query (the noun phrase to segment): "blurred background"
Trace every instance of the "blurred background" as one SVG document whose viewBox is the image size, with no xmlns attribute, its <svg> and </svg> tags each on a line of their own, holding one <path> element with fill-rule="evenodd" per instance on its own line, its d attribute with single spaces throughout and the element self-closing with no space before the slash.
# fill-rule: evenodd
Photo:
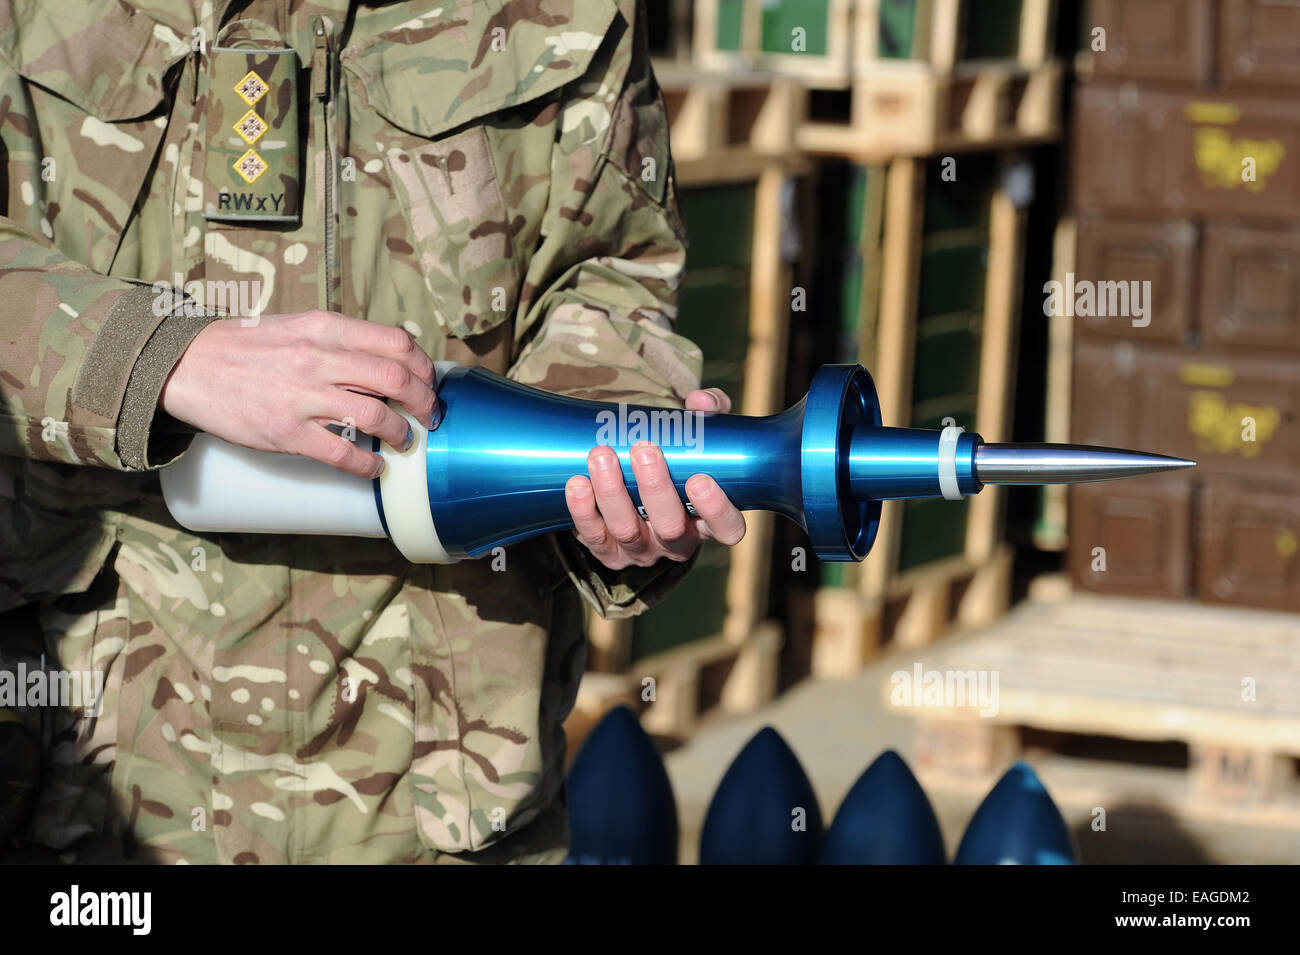
<svg viewBox="0 0 1300 955">
<path fill-rule="evenodd" d="M 887 748 L 903 754 L 934 805 L 950 854 L 980 799 L 1017 758 L 1032 764 L 1064 815 L 1083 862 L 1296 862 L 1300 857 L 1300 259 L 1300 2 L 1292 0 L 646 0 L 656 73 L 664 93 L 690 249 L 678 329 L 704 350 L 704 385 L 725 388 L 745 415 L 769 414 L 799 401 L 819 364 L 860 361 L 873 373 L 887 425 L 941 428 L 946 417 L 991 441 L 1081 442 L 1184 456 L 1201 462 L 1191 473 L 1066 488 L 989 488 L 965 501 L 888 502 L 874 550 L 862 565 L 819 563 L 798 527 L 755 512 L 740 547 L 705 547 L 693 574 L 661 605 L 635 621 L 590 620 L 591 660 L 569 728 L 571 758 L 610 708 L 629 705 L 664 756 L 678 810 L 681 862 L 696 861 L 703 817 L 729 763 L 760 727 L 774 726 L 798 756 L 827 822 L 864 768 Z M 898 705 L 896 673 L 973 671 L 998 677 L 995 716 L 969 705 Z M 1073 291 L 1090 282 L 1135 282 L 1149 292 L 1144 313 L 1092 316 Z M 1051 281 L 1078 307 L 1047 315 Z"/>
</svg>

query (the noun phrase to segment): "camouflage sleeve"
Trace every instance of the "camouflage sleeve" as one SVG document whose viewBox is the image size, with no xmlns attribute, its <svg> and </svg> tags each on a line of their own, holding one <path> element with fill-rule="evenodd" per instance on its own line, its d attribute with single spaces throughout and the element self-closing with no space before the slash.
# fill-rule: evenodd
<svg viewBox="0 0 1300 955">
<path fill-rule="evenodd" d="M 697 346 L 672 331 L 685 257 L 685 231 L 679 213 L 663 98 L 651 71 L 642 22 L 630 1 L 623 3 L 593 68 L 561 105 L 560 131 L 552 165 L 551 197 L 543 223 L 544 240 L 532 258 L 525 284 L 517 334 L 523 345 L 511 374 L 518 380 L 558 394 L 677 408 L 699 383 L 701 356 Z M 573 582 L 603 617 L 633 616 L 659 600 L 692 566 L 664 560 L 650 567 L 610 572 L 569 534 L 554 537 Z"/>
<path fill-rule="evenodd" d="M 0 361 L 0 453 L 55 462 L 134 470 L 150 467 L 148 442 L 158 396 L 166 377 L 189 342 L 214 316 L 185 317 L 187 300 L 178 295 L 164 308 L 155 308 L 160 298 L 150 285 L 100 275 L 60 254 L 48 241 L 7 217 L 0 220 L 0 333 L 5 346 Z M 174 456 L 182 447 L 173 444 L 166 450 Z"/>
</svg>

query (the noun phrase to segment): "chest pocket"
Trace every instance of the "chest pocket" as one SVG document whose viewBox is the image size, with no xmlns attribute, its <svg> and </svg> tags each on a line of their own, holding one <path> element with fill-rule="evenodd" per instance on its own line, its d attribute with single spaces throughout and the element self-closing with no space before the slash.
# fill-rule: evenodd
<svg viewBox="0 0 1300 955">
<path fill-rule="evenodd" d="M 7 123 L 5 142 L 10 161 L 33 172 L 31 183 L 12 183 L 7 213 L 44 233 L 68 256 L 106 274 L 112 267 L 131 216 L 157 162 L 158 149 L 167 126 L 165 78 L 170 68 L 189 53 L 188 45 L 171 30 L 118 0 L 93 0 L 72 11 L 46 0 L 19 0 L 0 13 L 0 50 L 25 82 L 23 91 L 30 106 L 25 130 Z M 27 108 L 15 102 L 13 113 Z"/>
<path fill-rule="evenodd" d="M 355 43 L 340 54 L 341 67 L 350 77 L 361 106 L 383 120 L 381 167 L 386 170 L 438 321 L 449 336 L 466 339 L 490 331 L 514 313 L 529 250 L 516 241 L 528 223 L 509 201 L 511 126 L 522 122 L 523 108 L 583 77 L 616 14 L 613 0 L 583 0 L 565 17 L 531 14 L 501 0 L 460 0 L 456 2 L 416 3 L 413 17 L 401 27 Z"/>
</svg>

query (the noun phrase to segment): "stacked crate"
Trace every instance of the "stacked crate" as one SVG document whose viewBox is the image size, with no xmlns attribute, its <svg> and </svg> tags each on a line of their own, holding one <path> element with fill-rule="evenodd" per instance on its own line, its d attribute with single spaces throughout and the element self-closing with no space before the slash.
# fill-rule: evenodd
<svg viewBox="0 0 1300 955">
<path fill-rule="evenodd" d="M 847 205 L 862 212 L 862 228 L 848 231 L 849 254 L 824 256 L 830 269 L 843 262 L 840 324 L 857 329 L 839 334 L 842 358 L 855 358 L 871 369 L 887 424 L 935 429 L 954 423 L 994 441 L 1007 439 L 1021 301 L 1027 166 L 1016 154 L 978 153 L 903 159 L 856 169 L 861 197 Z M 871 658 L 885 639 L 904 646 L 929 643 L 954 622 L 984 623 L 1006 608 L 1012 551 L 1001 540 L 1001 494 L 990 488 L 962 503 L 922 500 L 885 502 L 874 550 L 861 566 L 826 566 L 815 602 L 811 669 L 821 676 L 850 676 Z M 856 337 L 855 353 L 845 353 Z"/>
<path fill-rule="evenodd" d="M 798 128 L 797 144 L 807 152 L 885 161 L 903 155 L 919 156 L 960 149 L 989 148 L 1054 139 L 1059 126 L 1058 102 L 1062 76 L 1061 64 L 1051 58 L 1055 0 L 818 0 L 697 0 L 695 61 L 703 68 L 720 73 L 773 72 L 794 77 L 808 90 L 807 114 Z"/>
<path fill-rule="evenodd" d="M 1069 562 L 1077 585 L 1096 592 L 1170 596 L 1300 611 L 1300 211 L 1300 4 L 1270 0 L 1191 0 L 1175 4 L 1143 0 L 1092 0 L 1089 30 L 1104 29 L 1105 48 L 1080 53 L 1080 72 L 1092 74 L 1077 90 L 1074 141 L 1074 199 L 1077 212 L 1076 282 L 1151 282 L 1147 317 L 1074 318 L 1073 438 L 1080 442 L 1147 449 L 1196 459 L 1201 467 L 1172 477 L 1077 488 L 1071 494 Z"/>
<path fill-rule="evenodd" d="M 860 361 L 872 371 L 887 424 L 929 428 L 955 423 L 993 440 L 1007 440 L 1019 320 L 1026 203 L 1032 198 L 1032 175 L 1019 150 L 1059 138 L 1061 63 L 1053 58 L 1055 3 L 1033 0 L 975 3 L 958 0 L 886 0 L 756 3 L 721 0 L 697 5 L 697 22 L 717 27 L 714 48 L 701 50 L 698 33 L 696 61 L 799 72 L 810 90 L 795 140 L 800 148 L 821 158 L 816 303 L 808 321 L 834 323 L 833 335 L 822 335 L 824 360 Z M 985 622 L 1006 607 L 1012 551 L 1002 542 L 1001 491 L 992 488 L 968 502 L 886 502 L 876 546 L 864 565 L 822 565 L 810 611 L 814 630 L 807 663 L 818 676 L 845 676 L 858 671 L 886 640 L 915 645 L 930 642 L 954 622 Z M 806 50 L 790 52 L 790 36 L 803 28 Z"/>
</svg>

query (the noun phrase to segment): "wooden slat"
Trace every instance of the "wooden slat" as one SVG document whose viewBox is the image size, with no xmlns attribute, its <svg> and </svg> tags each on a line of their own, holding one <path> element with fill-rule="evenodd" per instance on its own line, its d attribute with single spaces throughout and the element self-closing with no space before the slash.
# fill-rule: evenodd
<svg viewBox="0 0 1300 955">
<path fill-rule="evenodd" d="M 1054 0 L 1022 0 L 1018 61 L 1027 68 L 1041 65 L 1054 55 L 1055 28 L 1055 20 L 1057 13 L 1057 5 Z"/>
<path fill-rule="evenodd" d="M 782 629 L 773 622 L 764 622 L 739 643 L 723 636 L 697 641 L 637 661 L 635 678 L 639 687 L 646 678 L 653 678 L 655 699 L 644 711 L 641 722 L 649 732 L 678 737 L 690 734 L 705 714 L 700 711 L 701 678 L 706 667 L 734 661 L 722 687 L 719 708 L 727 712 L 747 712 L 769 701 L 776 692 L 780 649 L 783 641 Z"/>
<path fill-rule="evenodd" d="M 1065 315 L 1045 317 L 1049 325 L 1044 441 L 1051 443 L 1069 443 L 1071 439 L 1070 427 L 1074 326 L 1074 319 Z M 1067 545 L 1068 489 L 1067 485 L 1048 485 L 1043 488 L 1041 519 L 1034 532 L 1034 544 L 1041 549 L 1063 551 Z M 1077 239 L 1077 221 L 1072 217 L 1062 217 L 1054 231 L 1052 280 L 1064 283 L 1066 274 L 1074 271 Z"/>
<path fill-rule="evenodd" d="M 753 181 L 774 165 L 780 165 L 787 175 L 801 175 L 811 168 L 811 162 L 799 156 L 790 156 L 779 160 L 753 152 L 741 150 L 713 156 L 674 162 L 679 187 L 688 188 Z"/>
<path fill-rule="evenodd" d="M 869 176 L 863 206 L 863 219 L 860 230 L 859 250 L 863 268 L 862 281 L 863 294 L 859 303 L 857 324 L 858 334 L 858 352 L 861 363 L 870 370 L 876 367 L 884 261 L 882 244 L 888 192 L 887 185 L 879 174 Z"/>
<path fill-rule="evenodd" d="M 751 273 L 749 344 L 746 358 L 743 396 L 732 396 L 739 401 L 738 411 L 747 415 L 766 415 L 781 410 L 790 309 L 791 268 L 781 257 L 781 238 L 783 227 L 783 194 L 788 178 L 779 166 L 771 166 L 760 175 L 756 188 Z M 744 639 L 767 614 L 770 552 L 774 534 L 775 514 L 755 511 L 746 514 L 748 528 L 744 539 L 731 549 L 727 588 L 728 610 L 724 633 L 733 640 Z"/>
<path fill-rule="evenodd" d="M 851 88 L 850 121 L 806 120 L 796 132 L 796 144 L 809 153 L 843 155 L 861 162 L 882 162 L 898 156 L 930 156 L 977 149 L 989 150 L 1059 139 L 1062 129 L 1059 101 L 1062 81 L 1061 65 L 1054 60 L 1028 71 L 1015 63 L 999 61 L 958 64 L 950 74 L 939 73 L 922 64 L 889 60 L 856 77 Z"/>
<path fill-rule="evenodd" d="M 588 669 L 604 673 L 620 673 L 625 670 L 631 658 L 633 631 L 633 622 L 629 619 L 604 619 L 587 607 L 587 632 L 590 646 Z"/>
<path fill-rule="evenodd" d="M 1300 620 L 1296 615 L 1274 611 L 1183 603 L 1168 601 L 1077 594 L 1066 601 L 1033 606 L 1032 610 L 1037 618 L 1062 624 L 1136 635 L 1151 632 L 1198 636 L 1225 646 L 1236 642 L 1283 641 L 1290 645 L 1300 637 Z M 1195 612 L 1181 612 L 1183 607 Z"/>
<path fill-rule="evenodd" d="M 745 392 L 738 410 L 747 415 L 765 415 L 778 411 L 784 390 L 785 353 L 790 309 L 790 267 L 781 257 L 781 242 L 783 225 L 782 198 L 787 179 L 785 169 L 770 164 L 759 176 L 756 187 L 751 268 L 751 307 L 749 331 L 749 345 L 745 366 Z"/>
<path fill-rule="evenodd" d="M 1269 754 L 1300 755 L 1300 621 L 1289 615 L 1245 611 L 1220 613 L 1207 620 L 1202 606 L 1166 601 L 1111 600 L 1081 595 L 1056 604 L 1026 604 L 1000 623 L 922 659 L 923 670 L 998 673 L 997 722 L 1071 733 L 1145 740 L 1179 740 L 1190 744 Z M 901 710 L 923 719 L 978 719 L 969 708 L 929 707 Z M 1242 677 L 1257 680 L 1255 700 L 1242 699 Z"/>
<path fill-rule="evenodd" d="M 718 23 L 718 0 L 694 0 L 694 38 L 693 61 L 700 69 L 727 69 L 731 64 L 731 58 L 716 49 L 716 35 Z"/>
<path fill-rule="evenodd" d="M 1228 641 L 1201 641 L 1195 632 L 1176 634 L 1164 634 L 1152 631 L 1116 632 L 1056 625 L 1046 622 L 1036 622 L 1032 625 L 1021 625 L 1007 634 L 1005 645 L 1030 648 L 1056 646 L 1083 647 L 1103 649 L 1108 653 L 1129 654 L 1150 659 L 1163 655 L 1175 656 L 1181 661 L 1207 661 L 1219 667 L 1230 652 L 1234 660 L 1247 655 L 1251 660 L 1267 661 L 1272 665 L 1300 665 L 1300 657 L 1295 646 L 1279 646 L 1267 641 L 1235 643 Z"/>
<path fill-rule="evenodd" d="M 881 640 L 881 605 L 870 601 L 855 590 L 844 587 L 823 587 L 814 595 L 814 628 L 811 658 L 812 676 L 825 679 L 846 679 L 857 675 L 878 653 Z"/>
<path fill-rule="evenodd" d="M 930 40 L 930 64 L 937 73 L 950 73 L 956 63 L 960 47 L 961 25 L 961 0 L 922 0 L 918 5 L 918 29 L 928 28 Z M 921 19 L 921 10 L 925 11 L 925 20 Z"/>
<path fill-rule="evenodd" d="M 1024 255 L 1025 213 L 1001 187 L 993 195 L 990 223 L 990 247 L 982 335 L 976 429 L 989 444 L 1007 440 L 1010 426 L 1011 401 L 1014 394 L 1016 346 L 1019 326 L 1020 292 Z M 1004 493 L 1001 487 L 987 486 L 971 500 L 965 552 L 974 564 L 982 564 L 990 558 L 1000 538 Z"/>
<path fill-rule="evenodd" d="M 875 363 L 872 372 L 886 426 L 908 426 L 910 413 L 920 255 L 924 177 L 924 162 L 914 159 L 898 159 L 888 169 L 880 313 Z M 860 591 L 869 601 L 883 598 L 896 565 L 902 514 L 901 502 L 885 502 L 876 542 L 860 576 Z"/>
</svg>

